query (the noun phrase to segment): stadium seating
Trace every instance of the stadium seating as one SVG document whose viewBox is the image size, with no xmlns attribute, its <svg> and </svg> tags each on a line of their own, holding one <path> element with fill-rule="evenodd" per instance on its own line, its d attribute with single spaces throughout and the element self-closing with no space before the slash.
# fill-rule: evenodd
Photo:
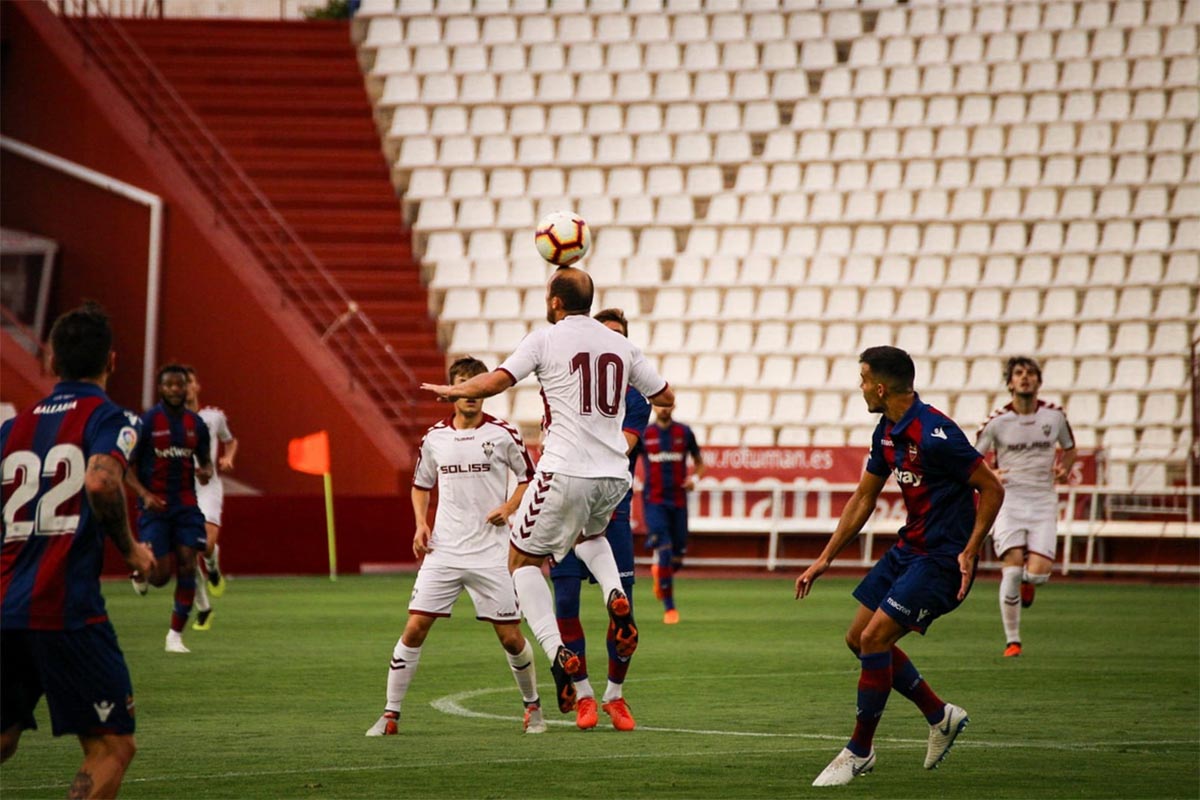
<svg viewBox="0 0 1200 800">
<path fill-rule="evenodd" d="M 620 304 L 637 323 L 635 335 L 680 390 L 680 414 L 729 444 L 839 444 L 858 439 L 870 419 L 857 396 L 856 352 L 873 343 L 896 342 L 918 357 L 918 384 L 971 431 L 1004 396 L 1001 357 L 1020 352 L 1044 358 L 1047 393 L 1064 398 L 1080 441 L 1110 448 L 1114 480 L 1165 480 L 1178 463 L 1190 413 L 1186 357 L 1197 327 L 1200 277 L 1200 2 L 1165 0 L 822 4 L 797 0 L 547 3 L 543 0 L 476 3 L 473 16 L 450 13 L 451 3 L 368 0 L 360 10 L 361 50 L 398 185 L 425 262 L 432 299 L 450 350 L 501 353 L 542 316 L 540 285 L 547 275 L 531 245 L 534 219 L 560 206 L 576 209 L 593 224 L 596 239 L 588 261 L 605 305 Z M 510 411 L 523 424 L 535 424 L 542 408 L 522 389 Z"/>
</svg>

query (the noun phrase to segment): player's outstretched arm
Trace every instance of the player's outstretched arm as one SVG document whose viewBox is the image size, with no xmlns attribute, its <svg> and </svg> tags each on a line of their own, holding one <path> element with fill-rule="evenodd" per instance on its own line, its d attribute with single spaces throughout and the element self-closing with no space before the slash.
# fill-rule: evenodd
<svg viewBox="0 0 1200 800">
<path fill-rule="evenodd" d="M 859 532 L 876 507 L 876 501 L 886 482 L 886 477 L 864 472 L 854 493 L 844 508 L 835 531 L 819 557 L 795 582 L 795 597 L 802 600 L 811 591 L 813 583 L 828 569 L 834 559 Z"/>
<path fill-rule="evenodd" d="M 496 395 L 511 387 L 514 383 L 511 375 L 503 370 L 492 370 L 494 371 L 477 375 L 466 381 L 453 385 L 430 384 L 426 383 L 421 384 L 421 389 L 434 392 L 442 400 L 451 401 L 459 399 L 481 399 Z"/>
<path fill-rule="evenodd" d="M 90 505 L 98 521 L 131 568 L 147 574 L 155 567 L 155 559 L 149 546 L 134 540 L 129 523 L 123 481 L 123 467 L 115 458 L 103 454 L 95 454 L 88 461 L 85 479 L 85 490 Z"/>
<path fill-rule="evenodd" d="M 1001 480 L 986 463 L 981 461 L 968 480 L 968 484 L 980 494 L 974 527 L 968 543 L 958 558 L 962 580 L 958 600 L 964 599 L 972 581 L 979 553 L 985 536 L 991 528 L 1004 500 L 1005 492 Z"/>
</svg>

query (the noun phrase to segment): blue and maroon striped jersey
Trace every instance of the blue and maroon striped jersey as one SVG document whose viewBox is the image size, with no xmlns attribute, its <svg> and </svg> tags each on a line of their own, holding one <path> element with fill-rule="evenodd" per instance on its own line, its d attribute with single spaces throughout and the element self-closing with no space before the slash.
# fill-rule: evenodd
<svg viewBox="0 0 1200 800">
<path fill-rule="evenodd" d="M 686 504 L 684 485 L 687 475 L 686 457 L 689 453 L 695 461 L 700 455 L 700 449 L 691 428 L 674 420 L 665 429 L 654 422 L 645 429 L 642 454 L 644 473 L 644 501 L 648 503 L 661 504 L 679 508 Z"/>
<path fill-rule="evenodd" d="M 631 479 L 635 470 L 637 460 L 641 451 L 643 434 L 650 417 L 651 410 L 649 401 L 634 387 L 628 386 L 626 393 L 626 412 L 623 422 L 623 432 L 632 434 L 638 437 L 638 442 L 631 451 L 629 457 L 629 467 Z M 630 489 L 616 507 L 612 515 L 613 519 L 629 519 L 631 512 L 633 492 L 632 485 Z"/>
<path fill-rule="evenodd" d="M 95 454 L 111 455 L 124 467 L 138 440 L 137 416 L 113 404 L 98 385 L 81 382 L 60 382 L 51 395 L 0 427 L 3 521 L 0 551 L 0 626 L 4 629 L 74 630 L 107 620 L 105 605 L 99 587 L 105 533 L 93 515 L 84 487 L 87 460 Z"/>
<path fill-rule="evenodd" d="M 198 414 L 185 408 L 176 414 L 160 403 L 142 414 L 138 445 L 133 457 L 136 464 L 138 479 L 147 490 L 164 498 L 169 509 L 197 505 L 195 490 L 195 454 L 206 456 L 210 451 L 210 435 L 206 424 Z"/>
<path fill-rule="evenodd" d="M 874 433 L 866 471 L 883 478 L 892 473 L 899 484 L 908 514 L 905 525 L 900 529 L 898 547 L 917 553 L 957 558 L 969 540 L 975 521 L 974 490 L 966 483 L 983 460 L 951 418 L 916 397 L 912 406 L 896 424 L 882 416 Z"/>
</svg>

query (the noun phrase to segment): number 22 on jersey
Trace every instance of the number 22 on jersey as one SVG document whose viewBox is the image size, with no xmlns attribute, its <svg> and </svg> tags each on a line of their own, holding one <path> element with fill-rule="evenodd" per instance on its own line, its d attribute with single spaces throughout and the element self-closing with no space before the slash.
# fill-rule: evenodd
<svg viewBox="0 0 1200 800">
<path fill-rule="evenodd" d="M 75 444 L 57 444 L 48 451 L 44 464 L 34 451 L 24 450 L 11 453 L 3 460 L 2 479 L 7 499 L 3 506 L 4 538 L 5 542 L 25 539 L 35 534 L 49 536 L 74 534 L 79 524 L 79 496 L 84 484 L 85 461 L 82 450 Z M 17 512 L 35 499 L 37 503 L 33 519 L 16 520 Z M 72 513 L 59 514 L 60 507 L 69 502 Z M 53 484 L 43 490 L 43 480 Z"/>
</svg>

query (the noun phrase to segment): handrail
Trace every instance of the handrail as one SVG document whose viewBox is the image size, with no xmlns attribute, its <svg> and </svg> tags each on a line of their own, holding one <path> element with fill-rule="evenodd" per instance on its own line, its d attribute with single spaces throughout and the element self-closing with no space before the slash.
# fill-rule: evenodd
<svg viewBox="0 0 1200 800">
<path fill-rule="evenodd" d="M 177 91 L 122 28 L 93 0 L 59 0 L 60 14 L 76 17 L 83 24 L 69 25 L 86 50 L 105 70 L 149 123 L 152 135 L 157 135 L 210 200 L 218 216 L 213 222 L 229 226 L 258 257 L 278 282 L 285 298 L 303 311 L 324 344 L 340 357 L 353 382 L 361 383 L 388 414 L 390 424 L 411 434 L 415 428 L 416 396 L 411 388 L 420 383 L 411 368 L 383 337 L 371 319 L 348 294 Z M 407 386 L 396 379 L 399 372 Z"/>
<path fill-rule="evenodd" d="M 6 306 L 0 304 L 0 327 L 7 329 L 21 335 L 13 337 L 21 344 L 28 344 L 32 349 L 27 351 L 42 363 L 45 353 L 45 346 L 34 331 Z"/>
<path fill-rule="evenodd" d="M 689 496 L 690 529 L 696 533 L 766 535 L 768 539 L 767 557 L 727 558 L 689 557 L 688 562 L 700 566 L 760 567 L 772 571 L 782 568 L 808 566 L 809 560 L 780 557 L 781 536 L 831 534 L 837 523 L 838 509 L 833 502 L 833 495 L 849 497 L 858 485 L 817 481 L 789 483 L 772 479 L 735 486 L 705 479 Z M 1170 498 L 1200 498 L 1200 487 L 1170 487 L 1147 489 L 1073 485 L 1055 487 L 1066 513 L 1059 518 L 1059 538 L 1063 541 L 1062 574 L 1078 571 L 1200 575 L 1200 565 L 1114 564 L 1097 559 L 1097 543 L 1109 538 L 1200 539 L 1200 522 L 1192 520 L 1163 520 L 1170 515 L 1169 509 L 1149 509 L 1160 518 L 1149 521 L 1103 518 L 1103 498 L 1113 496 L 1140 496 Z M 874 562 L 875 537 L 894 535 L 904 521 L 899 489 L 890 483 L 884 490 L 885 499 L 891 504 L 875 511 L 859 534 L 857 558 L 848 552 L 838 564 L 849 567 L 870 567 Z M 1073 560 L 1072 542 L 1081 542 L 1085 550 L 1082 561 Z M 1079 502 L 1090 496 L 1086 516 L 1080 516 Z M 816 514 L 808 513 L 808 499 L 815 499 Z M 708 502 L 706 508 L 701 505 L 702 495 Z M 997 566 L 990 561 L 983 566 Z"/>
</svg>

